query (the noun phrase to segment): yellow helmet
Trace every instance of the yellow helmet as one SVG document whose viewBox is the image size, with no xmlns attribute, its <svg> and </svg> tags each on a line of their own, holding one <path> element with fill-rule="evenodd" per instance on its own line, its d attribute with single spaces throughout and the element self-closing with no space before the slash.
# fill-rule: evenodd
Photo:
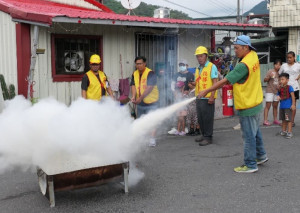
<svg viewBox="0 0 300 213">
<path fill-rule="evenodd" d="M 207 48 L 203 46 L 198 46 L 196 50 L 195 49 L 195 54 L 193 55 L 207 54 L 208 54 Z"/>
<path fill-rule="evenodd" d="M 100 56 L 96 54 L 93 54 L 90 58 L 90 64 L 100 64 L 101 60 Z"/>
</svg>

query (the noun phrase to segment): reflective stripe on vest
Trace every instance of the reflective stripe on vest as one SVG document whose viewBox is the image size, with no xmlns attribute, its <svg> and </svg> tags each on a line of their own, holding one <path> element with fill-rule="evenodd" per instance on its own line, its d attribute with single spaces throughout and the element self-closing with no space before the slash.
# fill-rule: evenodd
<svg viewBox="0 0 300 213">
<path fill-rule="evenodd" d="M 240 63 L 244 63 L 248 68 L 249 73 L 247 79 L 243 84 L 235 83 L 233 86 L 234 103 L 235 107 L 237 110 L 241 110 L 251 108 L 256 106 L 263 102 L 263 94 L 260 75 L 260 66 L 258 57 L 256 53 L 252 49 L 242 60 Z"/>
<path fill-rule="evenodd" d="M 138 98 L 143 94 L 146 89 L 147 85 L 147 81 L 148 75 L 151 70 L 150 69 L 146 67 L 146 68 L 141 77 L 140 79 L 140 74 L 138 70 L 137 69 L 134 73 L 134 79 L 136 91 L 136 98 Z M 143 100 L 144 103 L 149 104 L 156 102 L 159 98 L 159 93 L 157 85 L 155 85 L 152 90 Z"/>
<path fill-rule="evenodd" d="M 86 73 L 88 77 L 89 81 L 89 85 L 87 91 L 87 99 L 97 100 L 101 100 L 102 94 L 102 87 L 103 86 L 105 90 L 106 92 L 106 80 L 107 80 L 105 75 L 102 71 L 98 71 L 98 72 L 102 85 L 100 84 L 99 80 L 96 76 L 93 71 L 92 72 L 91 70 Z"/>
<path fill-rule="evenodd" d="M 210 88 L 213 84 L 213 82 L 211 78 L 211 73 L 213 64 L 210 61 L 207 66 L 203 68 L 201 73 L 199 76 L 200 71 L 198 67 L 196 70 L 195 75 L 196 82 L 195 95 L 196 97 L 198 95 L 200 91 Z M 208 98 L 211 96 L 211 92 L 204 97 Z M 217 91 L 216 89 L 214 96 L 214 98 L 217 98 Z"/>
</svg>

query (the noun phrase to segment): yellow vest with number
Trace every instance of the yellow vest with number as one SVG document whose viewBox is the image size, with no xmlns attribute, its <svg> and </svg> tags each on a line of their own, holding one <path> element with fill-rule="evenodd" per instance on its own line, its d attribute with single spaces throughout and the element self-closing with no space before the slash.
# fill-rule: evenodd
<svg viewBox="0 0 300 213">
<path fill-rule="evenodd" d="M 139 72 L 137 69 L 134 73 L 134 79 L 136 91 L 136 98 L 138 98 L 143 94 L 146 89 L 147 85 L 147 79 L 148 75 L 151 70 L 150 69 L 146 67 L 146 68 L 141 77 Z M 144 103 L 149 104 L 153 103 L 158 101 L 159 97 L 159 93 L 157 85 L 155 85 L 152 90 L 143 100 Z"/>
<path fill-rule="evenodd" d="M 196 84 L 195 91 L 195 96 L 197 96 L 198 95 L 200 91 L 210 88 L 213 84 L 213 82 L 211 78 L 211 73 L 213 64 L 210 62 L 209 61 L 208 65 L 203 68 L 201 74 L 199 75 L 200 72 L 198 67 L 196 70 L 195 73 Z M 211 96 L 211 92 L 204 97 L 208 98 Z M 216 89 L 214 96 L 214 98 L 217 98 L 217 91 Z"/>
<path fill-rule="evenodd" d="M 263 94 L 260 75 L 260 65 L 258 57 L 256 53 L 257 52 L 255 52 L 251 50 L 242 60 L 240 63 L 244 63 L 247 67 L 249 71 L 248 77 L 244 83 L 236 83 L 233 85 L 234 103 L 235 107 L 237 110 L 241 110 L 251 108 L 256 106 L 262 103 L 263 99 Z"/>
<path fill-rule="evenodd" d="M 103 71 L 98 71 L 99 77 L 101 81 L 101 83 L 100 83 L 98 78 L 96 76 L 93 71 L 92 72 L 91 70 L 86 73 L 88 77 L 89 81 L 89 85 L 87 91 L 87 99 L 98 100 L 98 101 L 101 100 L 102 96 L 102 89 L 101 84 L 105 89 L 106 92 L 106 80 L 107 82 L 106 76 Z M 105 95 L 107 95 L 106 93 Z"/>
</svg>

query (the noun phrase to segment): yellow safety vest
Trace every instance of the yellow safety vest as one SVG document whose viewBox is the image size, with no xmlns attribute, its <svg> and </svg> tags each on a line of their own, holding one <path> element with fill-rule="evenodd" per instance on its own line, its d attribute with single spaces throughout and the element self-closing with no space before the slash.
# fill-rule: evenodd
<svg viewBox="0 0 300 213">
<path fill-rule="evenodd" d="M 240 63 L 244 63 L 248 68 L 249 72 L 248 76 L 245 82 L 240 84 L 241 83 L 236 83 L 233 85 L 234 103 L 235 107 L 237 110 L 241 110 L 251 108 L 256 106 L 262 103 L 263 99 L 263 94 L 260 75 L 260 66 L 258 57 L 256 53 L 252 49 L 242 60 Z"/>
<path fill-rule="evenodd" d="M 146 68 L 142 74 L 141 78 L 138 70 L 135 70 L 134 73 L 134 79 L 136 91 L 136 98 L 138 98 L 143 94 L 146 89 L 147 85 L 147 81 L 148 75 L 151 70 L 150 69 L 146 67 Z M 158 101 L 159 97 L 159 91 L 157 85 L 155 85 L 153 89 L 143 100 L 144 103 L 149 104 L 153 103 Z"/>
<path fill-rule="evenodd" d="M 195 92 L 195 96 L 198 96 L 199 92 L 206 89 L 210 88 L 213 84 L 213 82 L 211 78 L 211 73 L 213 64 L 210 62 L 209 61 L 208 65 L 203 68 L 201 73 L 199 76 L 199 68 L 196 69 L 195 74 L 196 83 Z M 204 97 L 208 98 L 211 96 L 211 92 Z M 215 91 L 214 98 L 217 98 L 217 91 Z"/>
<path fill-rule="evenodd" d="M 86 73 L 88 77 L 89 81 L 89 85 L 87 91 L 87 99 L 97 100 L 100 101 L 102 97 L 102 88 L 103 86 L 106 92 L 106 83 L 107 79 L 105 74 L 101 71 L 98 71 L 99 77 L 101 81 L 101 83 L 94 73 L 94 72 L 90 70 Z M 107 95 L 107 91 L 106 94 L 104 95 Z M 102 87 L 101 85 L 102 83 Z"/>
</svg>

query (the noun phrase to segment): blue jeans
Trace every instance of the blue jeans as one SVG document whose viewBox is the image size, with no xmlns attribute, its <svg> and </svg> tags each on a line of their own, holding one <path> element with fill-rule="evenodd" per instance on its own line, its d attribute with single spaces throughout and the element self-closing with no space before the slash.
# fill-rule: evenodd
<svg viewBox="0 0 300 213">
<path fill-rule="evenodd" d="M 244 142 L 244 164 L 249 168 L 257 168 L 256 158 L 257 159 L 263 159 L 266 157 L 266 153 L 264 148 L 262 136 L 261 131 L 259 125 L 260 121 L 260 117 L 258 113 L 257 115 L 249 116 L 240 116 L 240 123 L 241 125 L 242 135 Z"/>
<path fill-rule="evenodd" d="M 152 104 L 144 106 L 142 105 L 137 105 L 137 118 L 140 118 L 142 115 L 147 114 L 151 111 L 153 111 L 157 109 L 158 108 L 158 104 L 156 103 L 154 103 Z"/>
</svg>

